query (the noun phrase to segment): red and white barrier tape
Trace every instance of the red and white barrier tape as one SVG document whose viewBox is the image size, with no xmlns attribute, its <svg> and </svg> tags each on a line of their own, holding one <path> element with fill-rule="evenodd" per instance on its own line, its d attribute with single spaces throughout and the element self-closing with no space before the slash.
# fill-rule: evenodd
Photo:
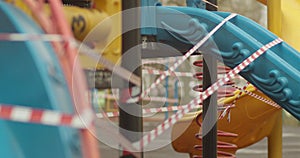
<svg viewBox="0 0 300 158">
<path fill-rule="evenodd" d="M 194 77 L 195 75 L 195 74 L 188 72 L 175 72 L 165 71 L 154 69 L 143 69 L 142 72 L 144 74 L 157 75 L 161 75 L 165 74 L 166 76 L 185 77 Z M 198 79 L 202 78 L 203 74 L 202 73 L 198 73 L 196 74 Z M 217 73 L 219 74 L 224 74 L 230 71 L 231 70 L 227 70 L 223 71 Z"/>
<path fill-rule="evenodd" d="M 178 99 L 170 98 L 160 97 L 156 97 L 150 96 L 152 97 L 145 97 L 140 100 L 149 101 L 163 102 L 174 103 L 178 103 L 179 101 Z M 119 97 L 117 96 L 112 95 L 108 94 L 98 94 L 97 97 L 99 98 L 103 98 L 115 100 L 119 100 Z"/>
<path fill-rule="evenodd" d="M 166 107 L 152 108 L 146 108 L 142 110 L 143 114 L 148 114 L 152 113 L 165 112 L 176 111 L 181 110 L 186 108 L 186 105 L 182 105 L 184 106 L 170 106 Z M 119 112 L 117 111 L 115 112 L 106 112 L 98 113 L 96 114 L 97 118 L 112 117 L 117 117 L 119 116 Z M 218 106 L 218 110 L 224 110 L 228 108 L 229 107 L 231 107 L 231 105 L 225 105 L 221 106 Z M 202 105 L 198 105 L 194 106 L 195 109 L 200 108 L 202 108 Z"/>
<path fill-rule="evenodd" d="M 272 47 L 282 42 L 282 39 L 278 38 L 267 44 L 263 46 L 255 52 L 245 60 L 228 73 L 226 74 L 224 78 L 220 79 L 206 90 L 200 94 L 200 96 L 194 99 L 188 104 L 187 104 L 185 109 L 180 109 L 177 113 L 173 115 L 147 134 L 143 136 L 143 138 L 139 141 L 134 143 L 135 147 L 140 147 L 142 148 L 151 142 L 157 137 L 170 127 L 192 109 L 197 105 L 201 103 L 211 95 L 220 87 L 249 65 L 251 63 L 265 52 Z"/>
<path fill-rule="evenodd" d="M 172 106 L 156 108 L 149 108 L 143 109 L 143 114 L 148 114 L 152 113 L 165 112 L 176 111 L 181 110 L 187 107 L 185 106 L 187 105 L 181 105 L 177 106 Z M 117 111 L 113 112 L 106 112 L 98 113 L 96 114 L 97 118 L 110 117 L 117 117 L 119 116 L 119 112 Z M 218 106 L 218 110 L 224 110 L 228 108 L 229 107 L 233 107 L 230 105 L 224 105 L 222 106 Z M 194 109 L 202 108 L 202 105 L 197 105 L 193 107 L 195 108 Z"/>
<path fill-rule="evenodd" d="M 218 119 L 223 119 L 226 115 L 227 113 L 228 115 L 227 121 L 228 120 L 230 123 L 231 114 L 230 116 L 231 112 L 230 114 L 231 110 L 230 112 L 231 109 L 230 108 L 226 108 L 219 116 Z M 236 103 L 236 102 L 242 95 L 242 91 L 240 91 L 232 103 L 232 106 L 235 107 Z M 246 89 L 247 86 L 244 86 L 243 89 Z M 231 86 L 234 88 L 235 88 L 233 85 Z"/>
<path fill-rule="evenodd" d="M 281 107 L 276 103 L 263 97 L 256 94 L 250 91 L 246 90 L 247 86 L 248 88 L 249 83 L 245 86 L 244 86 L 241 88 L 237 86 L 233 85 L 231 85 L 232 87 L 238 89 L 240 91 L 235 99 L 232 104 L 234 107 L 237 101 L 242 95 L 244 93 L 252 97 L 265 103 L 278 109 L 281 109 Z M 228 121 L 230 121 L 230 108 L 223 110 L 223 113 L 220 114 L 219 119 L 223 119 L 225 117 L 227 113 L 229 114 L 228 117 Z"/>
<path fill-rule="evenodd" d="M 15 107 L 1 105 L 0 108 L 0 117 L 4 119 L 15 121 L 24 122 L 38 123 L 48 125 L 65 125 L 76 128 L 86 128 L 85 122 L 92 122 L 93 118 L 89 118 L 90 117 L 92 112 L 87 112 L 87 114 L 84 113 L 83 115 L 77 116 L 59 113 L 49 110 L 37 110 L 26 107 L 22 107 L 14 106 Z M 266 51 L 272 47 L 282 42 L 282 39 L 276 39 L 258 50 L 235 68 L 228 73 L 227 73 L 225 77 L 219 80 L 205 91 L 199 96 L 186 105 L 186 108 L 180 110 L 174 115 L 143 137 L 143 139 L 137 143 L 143 147 L 148 144 L 152 141 L 165 130 L 167 129 L 185 114 L 197 105 L 207 98 L 216 91 L 219 87 L 223 85 L 237 74 L 252 62 Z M 226 18 L 218 25 L 204 38 L 198 43 L 170 68 L 169 72 L 173 71 L 205 42 L 226 22 L 232 18 L 236 16 L 236 14 L 232 14 Z M 93 50 L 87 47 L 83 53 L 93 58 L 98 61 L 100 58 Z M 143 93 L 145 95 L 165 78 L 167 74 L 163 74 L 163 75 Z M 64 39 L 60 37 L 61 39 L 57 38 L 54 34 L 53 37 L 46 38 L 46 35 L 41 35 L 45 37 L 44 41 L 64 41 Z M 28 39 L 21 39 L 14 35 L 9 37 L 13 40 L 20 39 L 18 40 L 26 40 L 32 38 L 31 40 L 37 40 L 37 37 L 25 37 Z M 105 59 L 99 62 L 108 67 L 113 68 L 116 65 L 109 63 L 108 65 Z M 134 83 L 140 86 L 140 78 L 136 77 L 133 82 Z M 117 73 L 125 74 L 123 69 Z M 4 37 L 6 41 L 8 37 L 0 36 L 0 40 Z M 127 79 L 132 82 L 132 79 L 125 77 Z M 83 121 L 82 122 L 82 118 L 88 118 Z M 131 73 L 126 70 L 125 72 Z"/>
<path fill-rule="evenodd" d="M 168 107 L 152 108 L 147 108 L 142 110 L 143 114 L 155 113 L 162 112 L 176 111 L 186 108 L 185 106 L 168 106 Z M 119 116 L 119 112 L 105 112 L 101 113 L 98 113 L 96 114 L 98 118 L 109 117 L 115 117 Z M 196 108 L 200 108 L 203 106 L 199 105 L 197 106 L 194 107 Z"/>
<path fill-rule="evenodd" d="M 190 56 L 204 44 L 213 34 L 217 31 L 228 21 L 236 16 L 237 14 L 232 13 L 221 22 L 211 31 L 200 41 L 192 48 L 182 57 L 176 62 L 175 61 L 174 65 L 169 68 L 168 72 L 172 73 L 176 68 L 180 65 Z M 148 94 L 153 88 L 157 87 L 157 85 L 167 77 L 166 73 L 164 73 L 152 84 L 142 93 L 140 97 L 142 98 Z M 129 102 L 137 102 L 139 99 L 139 97 L 135 98 L 132 98 L 127 101 Z"/>
<path fill-rule="evenodd" d="M 145 97 L 141 100 L 149 101 L 164 102 L 173 103 L 177 103 L 180 101 L 178 99 L 168 98 L 160 97 L 156 97 L 150 96 L 152 97 Z"/>
<path fill-rule="evenodd" d="M 144 69 L 142 70 L 143 74 L 147 74 L 160 75 L 164 74 L 168 76 L 172 76 L 183 77 L 193 77 L 193 74 L 189 72 L 175 72 L 165 71 L 150 69 Z"/>
<path fill-rule="evenodd" d="M 34 109 L 29 107 L 12 105 L 0 104 L 0 118 L 2 119 L 19 122 L 30 123 L 34 123 L 46 125 L 57 126 L 68 126 L 74 128 L 84 129 L 89 127 L 93 121 L 94 120 L 94 116 L 93 112 L 88 110 L 83 113 L 79 115 L 73 115 L 50 110 Z"/>
<path fill-rule="evenodd" d="M 245 86 L 242 88 L 232 85 L 232 87 L 233 87 L 241 91 L 242 92 L 243 92 L 252 97 L 265 103 L 279 109 L 281 108 L 278 104 L 274 102 L 263 97 L 251 92 L 247 90 L 246 89 L 247 86 Z"/>
<path fill-rule="evenodd" d="M 68 41 L 64 37 L 58 34 L 32 34 L 10 33 L 0 33 L 0 41 L 37 41 L 54 42 L 59 42 Z"/>
<path fill-rule="evenodd" d="M 143 66 L 145 64 L 158 64 L 171 63 L 176 61 L 181 57 L 171 57 L 167 58 L 160 58 L 153 60 L 147 59 L 143 59 L 142 62 Z"/>
</svg>

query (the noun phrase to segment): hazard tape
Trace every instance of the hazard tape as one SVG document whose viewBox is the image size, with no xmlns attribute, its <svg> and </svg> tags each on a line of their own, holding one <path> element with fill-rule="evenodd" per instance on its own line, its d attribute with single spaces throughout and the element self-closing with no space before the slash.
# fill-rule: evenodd
<svg viewBox="0 0 300 158">
<path fill-rule="evenodd" d="M 69 40 L 64 37 L 58 34 L 36 34 L 18 33 L 0 33 L 0 40 L 3 41 L 36 41 L 53 42 L 63 42 Z"/>
<path fill-rule="evenodd" d="M 230 122 L 231 117 L 230 113 L 231 115 L 230 111 L 231 113 L 230 109 L 231 110 L 230 108 L 226 108 L 219 116 L 218 119 L 222 119 L 228 114 L 227 120 Z M 236 103 L 237 100 L 241 97 L 243 92 L 241 91 L 240 91 L 232 103 L 232 106 L 235 107 Z M 247 86 L 244 86 L 243 89 L 246 89 Z M 232 86 L 233 88 L 237 88 L 233 85 Z"/>
<path fill-rule="evenodd" d="M 224 78 L 220 79 L 215 83 L 208 88 L 197 97 L 187 104 L 185 109 L 178 110 L 177 113 L 173 115 L 166 120 L 165 121 L 147 134 L 143 136 L 143 138 L 139 141 L 134 143 L 134 146 L 139 147 L 141 149 L 151 142 L 165 131 L 192 109 L 197 105 L 201 103 L 211 95 L 220 87 L 226 83 L 226 82 L 235 77 L 236 73 L 237 74 L 245 68 L 251 63 L 268 50 L 272 47 L 282 42 L 282 39 L 278 38 L 267 44 L 263 46 L 246 59 L 232 70 L 228 73 L 226 74 Z"/>
<path fill-rule="evenodd" d="M 213 3 L 206 0 L 203 0 L 203 2 L 208 4 L 218 9 L 219 8 L 218 5 L 213 4 Z"/>
<path fill-rule="evenodd" d="M 169 68 L 169 72 L 172 72 L 180 65 L 190 56 L 204 44 L 208 39 L 228 21 L 236 16 L 236 14 L 231 14 L 220 23 L 211 31 L 199 42 L 191 49 L 181 58 L 176 62 Z M 149 88 L 148 88 L 142 93 L 141 97 L 145 96 L 146 94 L 150 92 L 150 90 L 154 88 L 163 80 L 164 80 L 167 75 L 164 73 L 152 84 L 151 84 Z"/>
<path fill-rule="evenodd" d="M 183 77 L 193 77 L 193 74 L 189 72 L 174 72 L 164 71 L 152 69 L 144 69 L 142 70 L 143 74 L 147 74 L 160 75 L 164 74 L 168 76 L 172 76 Z"/>
<path fill-rule="evenodd" d="M 185 106 L 168 106 L 168 107 L 152 108 L 142 109 L 143 114 L 147 114 L 154 113 L 163 112 L 176 111 L 186 108 Z M 119 116 L 119 112 L 105 112 L 101 113 L 97 113 L 96 115 L 98 118 L 109 117 L 117 117 Z M 194 107 L 196 108 L 200 108 L 203 106 L 199 105 L 197 106 Z"/>
<path fill-rule="evenodd" d="M 167 72 L 169 72 L 171 73 L 179 66 L 190 56 L 204 44 L 212 35 L 216 32 L 228 21 L 235 17 L 238 14 L 232 13 L 222 21 L 213 29 L 201 40 L 192 48 L 183 56 L 177 60 L 178 61 L 174 63 L 173 66 L 170 67 Z M 136 102 L 148 94 L 152 89 L 156 87 L 167 77 L 166 73 L 162 74 L 161 75 L 161 76 L 144 91 L 139 97 L 131 98 L 127 100 L 127 103 L 132 103 Z"/>
<path fill-rule="evenodd" d="M 147 101 L 165 102 L 170 103 L 178 103 L 179 101 L 178 99 L 170 98 L 160 97 L 156 97 L 150 96 L 152 97 L 146 97 L 142 98 L 142 100 Z M 98 94 L 97 97 L 99 98 L 103 98 L 115 100 L 119 100 L 119 97 L 117 96 L 112 95 L 108 94 Z"/>
<path fill-rule="evenodd" d="M 241 91 L 240 94 L 239 95 L 243 94 L 241 92 L 243 92 L 248 95 L 267 104 L 279 109 L 281 109 L 281 106 L 280 106 L 276 103 L 270 100 L 256 94 L 247 90 L 246 89 L 247 86 L 245 86 L 242 88 L 232 85 L 232 87 L 233 87 Z"/>
<path fill-rule="evenodd" d="M 143 69 L 142 72 L 144 74 L 158 75 L 162 75 L 164 74 L 168 76 L 179 77 L 192 77 L 196 76 L 192 73 L 188 72 L 177 72 L 163 71 L 155 69 L 151 69 L 147 68 L 149 69 Z M 197 76 L 197 78 L 201 78 L 202 80 L 202 77 L 203 73 L 201 72 L 196 74 Z M 227 70 L 223 71 L 217 73 L 219 74 L 224 74 L 230 71 L 231 70 Z"/>
<path fill-rule="evenodd" d="M 148 144 L 152 141 L 165 130 L 167 129 L 185 114 L 197 105 L 207 98 L 221 86 L 223 85 L 237 74 L 257 58 L 267 50 L 283 41 L 281 39 L 277 39 L 262 47 L 235 68 L 228 73 L 227 73 L 225 77 L 219 80 L 205 91 L 199 96 L 186 105 L 186 108 L 178 110 L 178 112 L 146 135 L 138 142 L 139 146 L 143 147 Z M 4 119 L 15 121 L 23 122 L 27 122 L 38 123 L 48 125 L 65 125 L 76 128 L 86 128 L 83 123 L 87 121 L 77 121 L 81 120 L 82 116 L 74 116 L 66 114 L 59 113 L 52 111 L 46 110 L 45 114 L 43 113 L 41 119 L 34 120 L 33 113 L 37 113 L 38 114 L 40 110 L 35 111 L 35 110 L 30 108 L 24 107 L 15 107 L 11 109 L 18 109 L 16 110 L 10 110 L 10 106 L 1 106 L 0 111 L 1 109 L 0 117 Z M 180 59 L 170 68 L 171 73 L 173 71 L 205 42 L 223 25 L 229 20 L 236 16 L 236 14 L 232 14 L 226 18 L 216 27 L 203 39 L 198 43 Z M 115 65 L 97 55 L 95 51 L 84 45 L 85 49 L 84 54 L 89 56 L 96 60 L 102 59 L 100 62 L 109 68 L 116 70 Z M 135 76 L 133 77 L 134 79 L 127 77 L 128 73 L 132 74 L 127 70 L 123 68 L 117 69 L 119 75 L 122 74 L 124 75 L 120 76 L 127 79 L 131 82 L 137 85 L 140 85 L 140 78 Z M 164 74 L 142 94 L 145 95 L 166 77 L 166 74 Z M 16 115 L 20 113 L 20 118 Z M 58 41 L 61 39 L 53 39 Z M 87 120 L 93 120 L 92 118 Z M 72 118 L 70 119 L 65 119 L 66 118 Z M 49 39 L 50 42 L 50 36 Z"/>
<path fill-rule="evenodd" d="M 148 101 L 153 101 L 162 102 L 173 103 L 177 103 L 180 101 L 178 99 L 168 98 L 160 97 L 156 97 L 150 96 L 152 97 L 145 97 L 141 100 Z"/>
<path fill-rule="evenodd" d="M 12 105 L 2 104 L 0 104 L 0 118 L 2 119 L 19 122 L 29 123 L 33 123 L 46 125 L 57 126 L 66 126 L 74 128 L 85 129 L 89 127 L 93 121 L 94 119 L 94 115 L 92 111 L 88 110 L 84 111 L 82 114 L 78 115 L 73 115 L 50 110 L 34 109 L 29 107 Z"/>
<path fill-rule="evenodd" d="M 158 64 L 171 63 L 176 61 L 180 58 L 178 57 L 167 57 L 169 58 L 164 59 L 166 58 L 160 58 L 153 60 L 147 59 L 143 59 L 142 62 L 143 65 L 148 64 Z"/>
<path fill-rule="evenodd" d="M 239 90 L 240 91 L 235 99 L 232 104 L 234 108 L 237 101 L 242 95 L 244 93 L 250 96 L 267 104 L 268 105 L 272 106 L 278 109 L 281 109 L 281 107 L 276 103 L 263 97 L 256 94 L 252 92 L 247 90 L 246 88 L 248 87 L 249 83 L 245 86 L 244 86 L 241 88 L 237 86 L 233 85 L 231 85 L 232 87 Z M 223 113 L 220 114 L 219 119 L 223 119 L 226 115 L 227 113 L 228 115 L 228 121 L 230 121 L 230 108 L 228 108 L 224 110 Z"/>
<path fill-rule="evenodd" d="M 186 108 L 186 105 L 182 105 L 184 106 L 170 106 L 166 107 L 152 108 L 148 108 L 142 109 L 143 114 L 157 113 L 160 112 L 168 112 L 181 110 Z M 119 112 L 117 111 L 113 112 L 106 112 L 98 113 L 96 114 L 97 118 L 112 117 L 117 117 L 119 116 Z M 220 110 L 222 111 L 229 107 L 231 107 L 231 105 L 221 105 L 223 106 L 218 106 L 218 110 Z M 193 107 L 196 109 L 201 108 L 202 108 L 202 105 L 197 105 Z"/>
</svg>

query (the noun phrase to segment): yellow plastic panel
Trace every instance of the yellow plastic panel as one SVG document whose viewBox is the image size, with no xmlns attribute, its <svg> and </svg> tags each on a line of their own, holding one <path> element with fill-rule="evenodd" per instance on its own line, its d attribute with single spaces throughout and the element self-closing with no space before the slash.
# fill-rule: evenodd
<svg viewBox="0 0 300 158">
<path fill-rule="evenodd" d="M 74 34 L 75 38 L 81 41 L 90 46 L 93 46 L 95 51 L 101 53 L 103 57 L 115 63 L 120 59 L 121 53 L 121 15 L 115 13 L 120 13 L 121 9 L 121 0 L 100 0 L 95 2 L 95 9 L 89 9 L 72 6 L 64 6 L 64 11 L 66 18 L 72 29 Z M 89 57 L 84 55 L 80 55 L 81 64 L 85 68 L 104 68 L 104 66 L 99 64 Z M 15 1 L 11 0 L 7 0 L 8 2 L 13 4 L 22 10 L 28 15 L 33 16 L 29 8 L 20 0 Z M 45 5 L 44 11 L 48 14 L 50 14 L 48 5 Z"/>
<path fill-rule="evenodd" d="M 224 151 L 229 152 L 234 154 L 236 151 L 238 149 L 246 147 L 257 142 L 262 139 L 271 135 L 273 127 L 276 126 L 277 117 L 281 114 L 281 110 L 273 107 L 267 104 L 248 95 L 243 94 L 236 102 L 236 107 L 231 110 L 230 123 L 227 119 L 228 116 L 226 116 L 222 119 L 218 121 L 218 129 L 223 131 L 238 134 L 238 137 L 229 137 L 219 136 L 217 141 L 221 141 L 237 145 L 237 149 L 224 149 L 219 151 Z M 202 153 L 194 149 L 194 145 L 200 145 L 201 141 L 195 138 L 195 134 L 202 130 L 196 123 L 195 114 L 191 114 L 186 116 L 182 119 L 177 122 L 173 127 L 172 132 L 172 143 L 173 147 L 176 151 L 184 153 L 188 153 L 191 155 L 201 155 Z M 237 98 L 237 94 L 233 97 L 227 98 L 219 101 L 229 104 L 233 102 Z M 265 95 L 257 91 L 252 87 L 248 87 L 248 90 L 265 98 L 267 98 Z M 200 118 L 200 122 L 202 122 L 201 117 Z"/>
<path fill-rule="evenodd" d="M 283 39 L 297 50 L 300 51 L 300 46 L 299 42 L 300 36 L 300 12 L 300 0 L 282 0 L 282 37 Z"/>
</svg>

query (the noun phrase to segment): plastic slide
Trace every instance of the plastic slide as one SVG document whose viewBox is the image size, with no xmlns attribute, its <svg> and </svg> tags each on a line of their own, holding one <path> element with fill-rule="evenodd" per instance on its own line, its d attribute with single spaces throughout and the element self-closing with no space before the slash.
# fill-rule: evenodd
<svg viewBox="0 0 300 158">
<path fill-rule="evenodd" d="M 255 98 L 244 93 L 238 98 L 239 91 L 236 91 L 235 96 L 222 99 L 218 101 L 227 104 L 232 104 L 236 99 L 235 103 L 236 107 L 231 109 L 230 116 L 228 114 L 223 118 L 218 121 L 218 143 L 217 147 L 218 151 L 218 156 L 228 156 L 234 157 L 237 150 L 246 147 L 255 143 L 267 136 L 267 137 L 271 135 L 273 129 L 276 124 L 277 118 L 281 111 L 281 110 L 275 107 L 269 105 Z M 195 114 L 190 114 L 186 116 L 182 119 L 177 122 L 173 127 L 172 132 L 172 145 L 174 149 L 178 152 L 185 153 L 189 153 L 191 157 L 197 155 L 202 155 L 202 150 L 198 147 L 202 145 L 199 137 L 195 136 L 201 130 L 202 116 L 202 112 L 197 112 L 201 115 Z M 262 97 L 267 98 L 266 96 L 251 86 L 246 89 Z"/>
<path fill-rule="evenodd" d="M 269 50 L 243 70 L 240 74 L 242 76 L 265 94 L 298 119 L 300 119 L 300 98 L 298 85 L 300 85 L 300 54 L 285 42 L 283 42 Z M 159 6 L 151 8 L 154 11 L 149 11 L 143 16 L 155 17 L 154 22 L 144 25 L 148 27 L 155 27 L 155 30 L 150 33 L 156 32 L 157 40 L 162 43 L 170 45 L 182 52 L 186 52 L 226 17 L 231 13 L 211 12 L 197 8 L 185 7 L 165 7 Z M 224 64 L 232 68 L 236 66 L 264 45 L 274 40 L 278 37 L 266 29 L 251 20 L 239 15 L 238 15 L 222 26 L 199 50 L 205 53 L 209 53 L 213 55 L 224 62 Z"/>
<path fill-rule="evenodd" d="M 286 43 L 284 42 L 269 50 L 244 70 L 240 74 L 265 94 L 289 112 L 299 120 L 300 118 L 300 106 L 298 90 L 300 79 L 299 67 L 300 56 L 298 52 Z M 218 144 L 218 155 L 223 156 L 234 157 L 234 153 L 239 149 L 250 145 L 260 140 L 265 137 L 269 137 L 274 126 L 276 126 L 277 116 L 281 112 L 260 101 L 254 99 L 248 96 L 244 96 L 237 101 L 237 109 L 233 110 L 231 114 L 231 123 L 228 123 L 226 119 L 222 119 L 218 123 L 219 130 L 236 134 L 235 136 L 222 136 L 223 132 L 219 135 Z M 203 37 L 212 29 L 231 13 L 217 12 L 210 12 L 196 8 L 176 7 L 156 7 L 154 12 L 156 16 L 155 22 L 157 26 L 157 40 L 163 43 L 170 45 L 183 52 L 187 51 Z M 233 68 L 265 44 L 277 38 L 274 34 L 252 21 L 242 16 L 238 16 L 228 22 L 219 30 L 213 36 L 210 40 L 203 45 L 200 49 L 203 53 L 210 53 L 220 59 L 228 66 Z M 173 141 L 173 146 L 176 151 L 190 153 L 190 156 L 201 155 L 202 148 L 199 139 L 195 134 L 199 132 L 199 126 L 196 122 L 195 113 L 190 116 L 187 116 L 175 124 L 172 135 Z M 297 4 L 292 9 L 292 14 L 284 12 L 287 6 L 283 9 L 284 16 L 283 37 L 291 44 L 297 41 L 298 32 L 297 27 L 297 22 L 292 23 L 299 10 L 296 10 Z M 285 32 L 287 30 L 295 32 Z M 262 93 L 258 95 L 264 96 Z M 184 133 L 181 132 L 185 129 Z"/>
<path fill-rule="evenodd" d="M 0 89 L 0 102 L 7 104 L 19 104 L 42 109 L 51 109 L 73 114 L 72 99 L 68 91 L 67 84 L 54 52 L 49 43 L 37 41 L 15 42 L 0 41 L 1 50 L 0 67 L 1 76 Z M 298 119 L 300 119 L 300 64 L 300 54 L 293 48 L 284 42 L 269 50 L 239 74 Z M 72 158 L 81 157 L 81 152 L 77 142 L 78 134 L 76 130 L 65 127 L 52 127 L 33 124 L 26 124 L 0 120 L 1 127 L 0 134 L 0 141 L 6 143 L 0 143 L 1 156 L 5 157 L 36 158 L 41 157 L 45 158 L 60 157 Z M 147 27 L 147 31 L 142 31 L 143 35 L 155 37 L 157 41 L 172 46 L 183 53 L 187 51 L 225 18 L 231 13 L 214 12 L 188 7 L 169 7 L 157 6 L 150 7 L 148 11 L 143 12 L 142 18 L 147 20 L 142 22 L 143 27 Z M 247 18 L 238 15 L 220 28 L 199 50 L 205 53 L 209 53 L 221 60 L 232 69 L 261 47 L 277 38 L 274 34 Z M 34 21 L 12 6 L 0 1 L 0 32 L 11 33 L 43 33 L 37 26 Z M 297 46 L 296 42 L 299 36 L 297 26 L 292 25 L 299 14 L 299 1 L 290 0 L 283 9 L 284 19 L 283 31 L 284 37 L 291 44 Z M 271 118 L 275 116 L 275 111 L 260 106 L 258 111 L 251 111 L 256 108 L 245 110 L 254 100 L 249 102 L 246 96 L 238 101 L 242 105 L 240 110 L 244 110 L 250 116 L 254 117 L 259 116 L 259 120 L 269 120 L 270 128 L 266 128 L 265 136 L 267 135 L 272 126 L 277 123 Z M 252 144 L 251 143 L 237 144 L 237 148 Z M 256 135 L 253 141 L 261 139 L 263 135 Z M 240 129 L 240 123 L 232 125 Z M 236 131 L 232 128 L 233 132 L 243 132 L 242 130 Z M 161 52 L 158 45 L 156 52 Z M 234 143 L 240 142 L 233 138 Z M 227 152 L 233 153 L 235 149 Z M 143 53 L 150 51 L 146 49 Z"/>
</svg>

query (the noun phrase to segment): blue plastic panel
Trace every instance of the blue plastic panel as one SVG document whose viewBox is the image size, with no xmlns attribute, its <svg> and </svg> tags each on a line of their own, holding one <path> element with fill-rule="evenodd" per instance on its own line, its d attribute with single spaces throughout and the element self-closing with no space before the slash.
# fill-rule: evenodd
<svg viewBox="0 0 300 158">
<path fill-rule="evenodd" d="M 72 102 L 65 79 L 53 49 L 49 43 L 38 41 L 12 42 L 6 41 L 0 41 L 0 72 L 1 76 L 0 89 L 0 103 L 24 105 L 25 106 L 43 109 L 50 109 L 74 114 Z M 75 129 L 71 129 L 66 127 L 55 127 L 32 124 L 19 123 L 0 120 L 1 129 L 0 138 L 1 157 L 14 158 L 72 158 L 81 157 L 81 151 L 74 145 L 78 137 L 78 133 Z M 37 26 L 33 20 L 28 17 L 22 12 L 10 5 L 0 1 L 0 33 L 42 33 L 41 29 Z M 5 152 L 1 151 L 5 148 Z"/>
</svg>

